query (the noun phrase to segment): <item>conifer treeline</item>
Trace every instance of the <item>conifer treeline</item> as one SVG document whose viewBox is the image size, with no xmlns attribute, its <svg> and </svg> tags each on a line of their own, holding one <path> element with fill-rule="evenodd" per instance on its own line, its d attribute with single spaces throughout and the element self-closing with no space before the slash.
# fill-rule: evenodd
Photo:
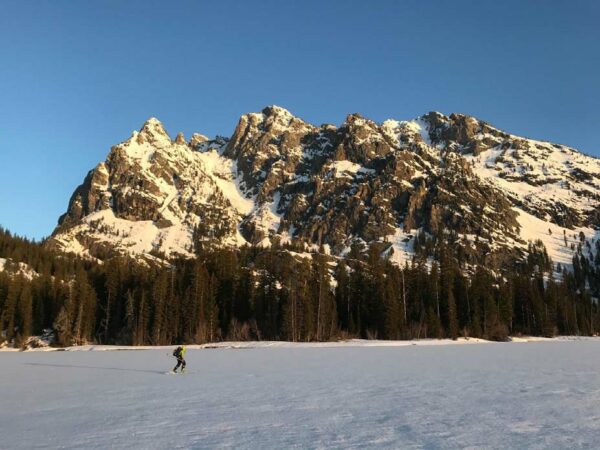
<svg viewBox="0 0 600 450">
<path fill-rule="evenodd" d="M 592 334 L 596 332 L 600 318 L 598 309 L 582 278 L 579 258 L 574 273 L 565 272 L 558 283 L 545 273 L 551 264 L 544 250 L 533 251 L 526 262 L 497 277 L 479 265 L 469 277 L 465 276 L 465 263 L 454 248 L 440 241 L 432 244 L 430 250 L 438 262 L 428 263 L 423 255 L 401 268 L 381 258 L 380 249 L 373 247 L 365 252 L 353 251 L 344 262 L 319 253 L 304 259 L 290 248 L 280 248 L 201 251 L 196 260 L 178 260 L 169 265 L 148 265 L 118 256 L 99 264 L 53 253 L 36 244 L 1 231 L 0 236 L 0 257 L 27 263 L 38 275 L 11 275 L 10 268 L 0 273 L 0 329 L 4 340 L 20 345 L 31 335 L 39 335 L 43 329 L 54 328 L 61 346 L 86 343 L 152 345 L 257 339 L 266 340 L 320 341 L 349 337 L 395 339 L 457 337 L 462 335 L 500 340 L 515 334 L 554 336 L 558 334 Z"/>
</svg>

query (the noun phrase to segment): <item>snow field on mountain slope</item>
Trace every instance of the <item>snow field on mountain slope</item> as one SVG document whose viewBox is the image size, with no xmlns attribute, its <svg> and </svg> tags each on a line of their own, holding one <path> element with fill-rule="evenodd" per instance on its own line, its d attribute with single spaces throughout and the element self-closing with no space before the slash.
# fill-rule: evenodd
<svg viewBox="0 0 600 450">
<path fill-rule="evenodd" d="M 161 448 L 513 448 L 594 448 L 600 431 L 600 365 L 598 340 L 524 343 L 354 348 L 276 348 L 187 350 L 188 375 L 165 375 L 174 364 L 169 350 L 93 352 L 0 352 L 0 448 L 21 449 L 44 448 L 150 449 Z"/>
<path fill-rule="evenodd" d="M 568 176 L 572 169 L 582 170 L 595 175 L 600 174 L 600 160 L 580 154 L 573 150 L 565 147 L 557 148 L 552 144 L 528 140 L 528 149 L 519 151 L 514 149 L 506 150 L 499 148 L 490 149 L 481 153 L 477 156 L 469 155 L 463 155 L 472 165 L 473 171 L 483 180 L 487 180 L 502 190 L 512 195 L 525 200 L 533 206 L 543 204 L 551 204 L 560 201 L 572 208 L 581 211 L 588 211 L 594 209 L 596 202 L 581 196 L 581 192 L 594 192 L 590 184 L 569 179 Z M 525 176 L 544 183 L 538 185 L 526 181 Z M 594 182 L 596 189 L 600 186 Z M 514 156 L 518 153 L 519 157 Z"/>
<path fill-rule="evenodd" d="M 538 239 L 543 242 L 548 254 L 555 265 L 559 263 L 564 267 L 572 268 L 573 262 L 573 256 L 575 252 L 571 247 L 572 244 L 575 249 L 580 242 L 580 233 L 584 233 L 585 239 L 595 243 L 600 237 L 600 232 L 590 228 L 580 227 L 572 230 L 561 227 L 553 223 L 543 221 L 530 214 L 518 208 L 513 209 L 520 214 L 517 219 L 521 227 L 521 236 L 524 240 L 533 242 Z"/>
<path fill-rule="evenodd" d="M 184 224 L 176 223 L 172 226 L 165 228 L 159 228 L 153 221 L 147 220 L 134 221 L 118 218 L 111 209 L 105 209 L 91 214 L 84 218 L 82 223 L 70 230 L 72 235 L 84 229 L 90 237 L 96 237 L 100 240 L 110 242 L 103 233 L 99 233 L 93 228 L 88 225 L 96 221 L 110 230 L 112 242 L 118 242 L 122 248 L 126 248 L 132 255 L 148 253 L 160 243 L 162 243 L 161 249 L 167 253 L 175 252 L 183 254 L 190 254 L 188 250 L 191 245 L 192 235 L 191 229 Z M 81 247 L 75 237 L 68 239 L 57 239 L 64 244 L 63 250 L 76 252 L 78 247 Z"/>
<path fill-rule="evenodd" d="M 223 157 L 215 150 L 210 150 L 197 153 L 197 156 L 202 162 L 207 174 L 211 176 L 221 191 L 228 200 L 234 209 L 241 215 L 249 214 L 255 207 L 253 200 L 246 197 L 243 193 L 239 185 L 239 181 L 237 178 L 237 163 L 230 159 Z"/>
</svg>

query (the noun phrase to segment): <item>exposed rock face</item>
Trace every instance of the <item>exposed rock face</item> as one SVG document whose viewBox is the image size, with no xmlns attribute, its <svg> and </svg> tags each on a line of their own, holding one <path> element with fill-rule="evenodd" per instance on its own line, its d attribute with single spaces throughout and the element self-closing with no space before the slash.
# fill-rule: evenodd
<svg viewBox="0 0 600 450">
<path fill-rule="evenodd" d="M 217 150 L 224 146 L 225 142 L 206 140 L 194 135 L 191 141 L 206 148 L 202 153 L 186 143 L 181 133 L 173 142 L 157 119 L 149 119 L 139 132 L 134 132 L 130 139 L 112 148 L 106 160 L 91 171 L 72 197 L 66 214 L 62 218 L 49 244 L 99 256 L 113 249 L 124 252 L 141 253 L 159 252 L 191 255 L 193 250 L 192 237 L 194 230 L 213 223 L 207 237 L 220 240 L 222 244 L 239 245 L 236 224 L 241 216 L 217 185 L 219 180 L 233 177 L 230 164 L 219 165 L 220 171 L 215 171 L 210 157 L 219 158 Z"/>
<path fill-rule="evenodd" d="M 332 125 L 313 126 L 274 105 L 258 113 L 242 115 L 231 138 L 210 139 L 194 133 L 188 143 L 180 132 L 173 142 L 158 120 L 152 118 L 128 140 L 112 148 L 105 162 L 99 164 L 76 190 L 48 245 L 100 257 L 113 250 L 137 254 L 192 255 L 195 245 L 270 245 L 273 241 L 302 243 L 316 249 L 326 244 L 335 255 L 344 255 L 353 244 L 370 245 L 378 242 L 385 253 L 399 263 L 409 260 L 417 231 L 460 240 L 474 262 L 491 261 L 501 265 L 525 252 L 527 241 L 538 237 L 554 248 L 561 243 L 549 238 L 547 223 L 556 230 L 576 228 L 590 236 L 599 224 L 600 162 L 564 146 L 525 139 L 505 133 L 484 122 L 462 114 L 445 115 L 433 112 L 412 121 L 389 120 L 379 124 L 352 113 L 339 128 Z M 558 255 L 559 262 L 569 263 L 570 254 Z"/>
</svg>

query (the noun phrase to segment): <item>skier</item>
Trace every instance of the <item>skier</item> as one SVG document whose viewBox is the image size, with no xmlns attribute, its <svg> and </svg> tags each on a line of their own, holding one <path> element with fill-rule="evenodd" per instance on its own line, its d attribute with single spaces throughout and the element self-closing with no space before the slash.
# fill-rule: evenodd
<svg viewBox="0 0 600 450">
<path fill-rule="evenodd" d="M 173 356 L 177 358 L 177 365 L 174 367 L 173 372 L 176 373 L 178 368 L 181 366 L 181 373 L 185 372 L 186 365 L 185 356 L 186 350 L 185 345 L 181 346 L 178 346 L 173 352 Z"/>
</svg>

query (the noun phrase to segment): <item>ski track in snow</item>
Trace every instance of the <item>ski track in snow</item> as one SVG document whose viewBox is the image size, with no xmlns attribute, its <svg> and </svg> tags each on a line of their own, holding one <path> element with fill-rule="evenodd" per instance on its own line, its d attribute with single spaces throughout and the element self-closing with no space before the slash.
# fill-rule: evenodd
<svg viewBox="0 0 600 450">
<path fill-rule="evenodd" d="M 250 448 L 273 449 L 302 448 L 427 448 L 595 448 L 600 434 L 600 340 L 538 342 L 523 344 L 492 344 L 386 347 L 312 347 L 188 350 L 187 359 L 190 373 L 183 376 L 164 375 L 175 363 L 166 348 L 144 351 L 84 352 L 0 352 L 0 449 L 79 448 L 103 449 L 222 448 Z"/>
</svg>

